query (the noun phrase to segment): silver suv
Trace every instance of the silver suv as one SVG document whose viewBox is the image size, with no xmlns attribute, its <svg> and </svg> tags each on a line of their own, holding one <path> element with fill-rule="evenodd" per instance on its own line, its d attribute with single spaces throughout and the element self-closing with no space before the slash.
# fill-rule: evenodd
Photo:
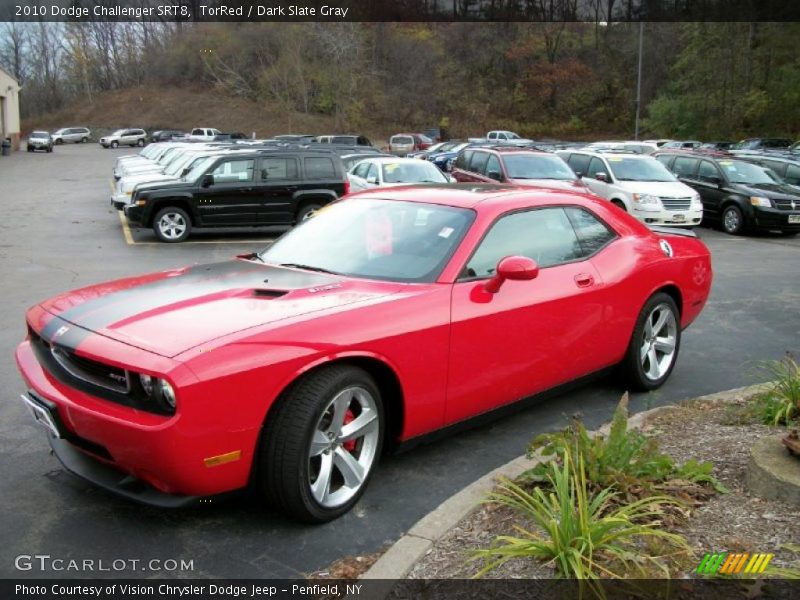
<svg viewBox="0 0 800 600">
<path fill-rule="evenodd" d="M 91 137 L 91 132 L 88 128 L 82 127 L 75 127 L 71 128 L 63 128 L 58 130 L 52 134 L 53 143 L 57 144 L 61 144 L 70 142 L 75 143 L 86 143 Z"/>
<path fill-rule="evenodd" d="M 120 129 L 109 135 L 100 138 L 99 143 L 105 148 L 116 148 L 121 145 L 136 146 L 142 147 L 146 145 L 147 134 L 145 130 L 141 129 Z"/>
</svg>

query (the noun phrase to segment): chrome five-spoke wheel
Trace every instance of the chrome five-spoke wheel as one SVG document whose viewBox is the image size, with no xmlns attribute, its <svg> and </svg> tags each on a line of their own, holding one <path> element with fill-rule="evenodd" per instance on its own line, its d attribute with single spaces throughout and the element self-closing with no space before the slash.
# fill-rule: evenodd
<svg viewBox="0 0 800 600">
<path fill-rule="evenodd" d="M 643 371 L 650 380 L 657 381 L 668 372 L 674 361 L 677 344 L 677 324 L 675 315 L 670 307 L 664 302 L 652 309 L 646 320 L 642 337 L 640 351 L 640 359 Z"/>
<path fill-rule="evenodd" d="M 178 242 L 182 241 L 188 237 L 191 227 L 190 217 L 183 209 L 176 207 L 167 207 L 158 212 L 154 219 L 153 226 L 154 232 L 159 239 L 164 242 Z"/>
</svg>

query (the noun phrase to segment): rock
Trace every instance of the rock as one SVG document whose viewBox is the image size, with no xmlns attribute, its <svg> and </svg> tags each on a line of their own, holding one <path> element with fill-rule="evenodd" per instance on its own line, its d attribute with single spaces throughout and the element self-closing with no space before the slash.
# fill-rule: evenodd
<svg viewBox="0 0 800 600">
<path fill-rule="evenodd" d="M 764 437 L 757 441 L 751 449 L 749 462 L 746 475 L 746 487 L 750 493 L 768 500 L 777 500 L 796 505 L 800 505 L 800 459 L 789 454 L 781 443 L 781 435 Z"/>
</svg>

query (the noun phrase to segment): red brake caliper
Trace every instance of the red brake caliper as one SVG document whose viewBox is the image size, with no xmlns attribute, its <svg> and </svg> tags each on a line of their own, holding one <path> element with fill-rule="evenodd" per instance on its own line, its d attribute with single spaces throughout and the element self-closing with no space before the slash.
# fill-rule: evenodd
<svg viewBox="0 0 800 600">
<path fill-rule="evenodd" d="M 351 453 L 355 450 L 356 446 L 356 440 L 349 440 L 343 444 L 344 449 Z M 355 417 L 350 409 L 348 409 L 345 415 L 344 419 L 343 424 L 346 425 L 355 420 Z"/>
</svg>

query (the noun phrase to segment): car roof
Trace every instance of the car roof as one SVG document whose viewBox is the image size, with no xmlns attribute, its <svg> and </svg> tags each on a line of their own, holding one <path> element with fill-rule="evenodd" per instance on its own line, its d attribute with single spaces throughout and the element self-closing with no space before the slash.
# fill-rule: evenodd
<svg viewBox="0 0 800 600">
<path fill-rule="evenodd" d="M 604 151 L 581 149 L 566 149 L 562 150 L 557 150 L 555 154 L 559 155 L 564 153 L 577 154 L 582 154 L 599 158 L 618 157 L 640 159 L 645 159 L 652 158 L 655 154 L 641 154 L 622 150 L 612 149 Z M 676 152 L 669 152 L 670 155 L 677 154 Z"/>
</svg>

